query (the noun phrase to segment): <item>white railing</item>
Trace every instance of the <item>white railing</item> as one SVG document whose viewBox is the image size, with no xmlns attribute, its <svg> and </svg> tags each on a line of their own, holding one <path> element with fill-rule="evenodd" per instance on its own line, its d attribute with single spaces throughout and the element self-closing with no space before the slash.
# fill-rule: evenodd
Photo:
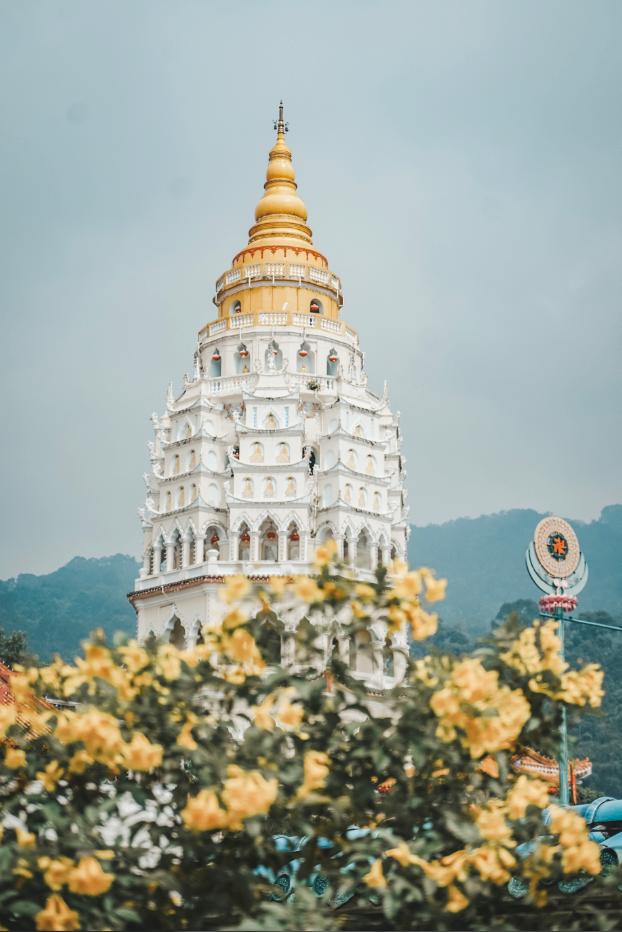
<svg viewBox="0 0 622 932">
<path fill-rule="evenodd" d="M 289 273 L 292 277 L 301 278 L 305 276 L 305 265 L 289 265 Z"/>
<path fill-rule="evenodd" d="M 284 265 L 277 263 L 269 263 L 264 266 L 265 270 L 265 275 L 269 277 L 282 277 L 284 274 Z"/>
<path fill-rule="evenodd" d="M 238 315 L 229 318 L 229 325 L 231 329 L 235 329 L 241 327 L 249 326 L 253 324 L 254 315 L 250 314 L 244 315 Z"/>
<path fill-rule="evenodd" d="M 227 273 L 225 277 L 225 281 L 227 285 L 237 281 L 241 278 L 241 272 L 238 268 L 238 270 L 233 270 Z"/>
<path fill-rule="evenodd" d="M 335 391 L 335 381 L 334 377 L 319 376 L 309 373 L 290 373 L 288 376 L 290 383 L 300 385 L 313 390 L 331 393 Z"/>
<path fill-rule="evenodd" d="M 318 283 L 324 284 L 328 284 L 329 280 L 329 273 L 325 271 L 320 270 L 313 268 L 309 268 L 308 272 L 308 276 L 310 280 Z"/>
<path fill-rule="evenodd" d="M 316 326 L 316 319 L 314 316 L 294 313 L 292 316 L 293 323 L 298 326 L 313 328 Z"/>
<path fill-rule="evenodd" d="M 209 392 L 218 393 L 227 393 L 236 390 L 247 389 L 255 379 L 255 375 L 251 375 L 236 376 L 217 378 L 208 380 L 207 387 Z"/>
<path fill-rule="evenodd" d="M 245 266 L 244 271 L 245 277 L 251 278 L 261 276 L 261 266 L 257 264 L 258 265 Z"/>
<path fill-rule="evenodd" d="M 288 316 L 286 312 L 282 312 L 280 313 L 260 313 L 258 316 L 258 321 L 260 325 L 272 326 L 277 325 L 286 325 L 288 321 Z"/>
<path fill-rule="evenodd" d="M 340 289 L 340 283 L 339 279 L 334 276 L 332 276 L 330 280 L 331 286 L 335 289 L 339 291 Z"/>
<path fill-rule="evenodd" d="M 226 328 L 226 320 L 221 320 L 209 325 L 209 332 L 210 336 L 218 333 Z"/>
<path fill-rule="evenodd" d="M 324 318 L 322 318 L 320 322 L 321 328 L 336 333 L 341 333 L 343 325 L 339 322 Z"/>
</svg>

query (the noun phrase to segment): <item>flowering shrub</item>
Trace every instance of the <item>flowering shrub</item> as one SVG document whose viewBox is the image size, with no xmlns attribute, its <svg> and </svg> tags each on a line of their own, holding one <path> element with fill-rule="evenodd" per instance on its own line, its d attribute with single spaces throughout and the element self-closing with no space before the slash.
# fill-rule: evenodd
<svg viewBox="0 0 622 932">
<path fill-rule="evenodd" d="M 329 547 L 318 549 L 317 577 L 252 586 L 245 578 L 232 578 L 222 590 L 227 609 L 222 622 L 205 627 L 202 643 L 186 651 L 164 644 L 148 648 L 132 642 L 110 646 L 96 635 L 75 663 L 20 670 L 11 679 L 15 705 L 0 707 L 0 735 L 3 739 L 0 785 L 4 837 L 0 855 L 0 922 L 11 929 L 334 929 L 341 925 L 340 909 L 371 902 L 384 912 L 384 928 L 451 928 L 480 928 L 484 918 L 493 915 L 512 873 L 526 878 L 532 904 L 545 902 L 541 879 L 582 871 L 595 876 L 600 870 L 598 846 L 587 839 L 584 823 L 571 812 L 557 808 L 544 831 L 540 812 L 550 801 L 545 783 L 510 773 L 510 753 L 523 741 L 554 755 L 561 703 L 599 704 L 603 675 L 592 667 L 572 672 L 560 662 L 554 627 L 549 623 L 521 631 L 506 626 L 477 655 L 463 658 L 434 654 L 408 664 L 402 683 L 376 696 L 334 656 L 322 676 L 315 633 L 332 633 L 338 616 L 341 631 L 353 636 L 374 624 L 392 632 L 407 624 L 413 639 L 422 640 L 435 632 L 438 619 L 429 605 L 444 597 L 445 583 L 427 570 L 379 569 L 374 585 L 345 578 Z M 291 670 L 269 666 L 261 648 L 266 630 L 303 605 L 311 634 L 301 645 L 304 660 Z M 532 853 L 523 861 L 516 856 L 517 844 L 535 839 Z M 286 893 L 296 872 L 294 895 Z"/>
</svg>

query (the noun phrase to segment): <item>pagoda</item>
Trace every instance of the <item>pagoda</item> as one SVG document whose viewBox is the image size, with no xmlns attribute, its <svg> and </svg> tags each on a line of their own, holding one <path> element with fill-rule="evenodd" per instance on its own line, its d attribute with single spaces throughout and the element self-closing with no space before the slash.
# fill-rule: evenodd
<svg viewBox="0 0 622 932">
<path fill-rule="evenodd" d="M 298 192 L 281 102 L 275 126 L 276 140 L 270 150 L 263 196 L 257 205 L 248 241 L 216 283 L 214 301 L 218 316 L 199 330 L 192 375 L 186 376 L 180 395 L 169 386 L 164 414 L 152 416 L 154 439 L 149 443 L 151 470 L 145 474 L 146 502 L 139 511 L 144 534 L 144 560 L 130 599 L 137 613 L 139 640 L 153 635 L 183 646 L 195 643 L 205 622 L 218 619 L 225 611 L 218 592 L 227 575 L 243 574 L 252 579 L 313 573 L 314 548 L 332 537 L 349 572 L 364 580 L 372 579 L 377 565 L 405 555 L 408 534 L 404 460 L 400 452 L 399 417 L 389 409 L 386 385 L 381 395 L 368 389 L 364 357 L 356 330 L 342 319 L 343 293 L 341 280 L 314 245 L 305 205 Z M 381 661 L 385 633 L 372 633 L 371 651 L 348 659 L 353 671 L 382 687 L 388 665 Z M 404 654 L 406 636 L 398 632 L 394 649 Z"/>
</svg>

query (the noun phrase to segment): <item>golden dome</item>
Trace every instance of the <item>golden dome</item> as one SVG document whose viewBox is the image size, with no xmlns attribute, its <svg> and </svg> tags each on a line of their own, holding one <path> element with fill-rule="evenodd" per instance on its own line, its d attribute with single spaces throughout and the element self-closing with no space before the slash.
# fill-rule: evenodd
<svg viewBox="0 0 622 932">
<path fill-rule="evenodd" d="M 287 126 L 283 117 L 283 104 L 281 100 L 278 119 L 275 123 L 277 134 L 276 141 L 269 153 L 269 160 L 264 187 L 265 193 L 257 205 L 255 212 L 256 222 L 249 232 L 249 245 L 259 242 L 266 245 L 300 245 L 301 241 L 307 245 L 312 243 L 312 232 L 307 223 L 307 211 L 304 203 L 298 194 L 291 152 L 285 141 Z"/>
</svg>

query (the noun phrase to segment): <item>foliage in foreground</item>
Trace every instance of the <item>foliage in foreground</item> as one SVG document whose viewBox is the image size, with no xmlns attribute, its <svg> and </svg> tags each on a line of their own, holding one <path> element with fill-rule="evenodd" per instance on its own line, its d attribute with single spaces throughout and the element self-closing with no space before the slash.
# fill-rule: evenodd
<svg viewBox="0 0 622 932">
<path fill-rule="evenodd" d="M 72 666 L 59 660 L 45 668 L 24 670 L 11 679 L 18 706 L 0 707 L 0 734 L 5 736 L 0 782 L 4 835 L 0 856 L 0 922 L 13 929 L 66 930 L 83 929 L 338 928 L 343 918 L 338 903 L 376 902 L 392 928 L 477 928 L 495 912 L 511 874 L 526 877 L 532 903 L 545 905 L 542 878 L 600 871 L 598 846 L 587 839 L 584 824 L 572 812 L 557 809 L 544 837 L 540 811 L 550 803 L 546 786 L 533 778 L 512 776 L 509 757 L 519 742 L 553 753 L 562 701 L 571 707 L 600 704 L 602 673 L 593 665 L 574 671 L 561 664 L 555 624 L 499 628 L 488 646 L 465 658 L 437 654 L 409 661 L 405 680 L 389 694 L 372 697 L 335 657 L 328 677 L 321 676 L 316 634 L 338 631 L 354 636 L 366 629 L 394 631 L 405 623 L 418 641 L 435 632 L 437 617 L 421 605 L 442 598 L 445 585 L 426 570 L 380 569 L 374 586 L 343 579 L 329 548 L 319 548 L 318 577 L 252 588 L 244 578 L 231 579 L 224 592 L 229 607 L 222 623 L 204 630 L 204 643 L 188 651 L 161 644 L 147 650 L 133 642 L 111 647 L 96 637 Z M 297 646 L 306 661 L 290 671 L 266 666 L 261 645 L 303 601 L 307 605 L 308 641 Z M 274 881 L 295 857 L 298 869 L 295 893 L 287 897 Z M 533 853 L 523 862 L 515 856 L 516 845 L 537 838 Z M 78 705 L 55 708 L 36 700 L 46 694 Z M 283 849 L 304 835 L 306 844 L 297 854 Z"/>
</svg>

